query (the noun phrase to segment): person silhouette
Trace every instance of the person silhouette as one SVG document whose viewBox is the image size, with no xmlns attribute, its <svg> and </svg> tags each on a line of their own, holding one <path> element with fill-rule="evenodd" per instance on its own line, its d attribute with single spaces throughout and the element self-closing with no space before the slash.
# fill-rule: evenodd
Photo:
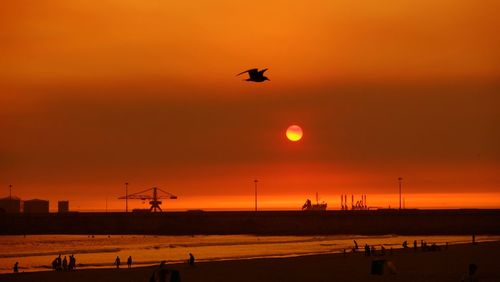
<svg viewBox="0 0 500 282">
<path fill-rule="evenodd" d="M 463 277 L 462 282 L 477 282 L 479 281 L 476 274 L 478 268 L 476 264 L 469 264 L 468 270 L 468 274 Z"/>
<path fill-rule="evenodd" d="M 120 263 L 121 264 L 119 256 L 117 256 L 115 260 L 115 263 L 113 264 L 115 264 L 117 269 L 121 268 L 120 267 Z"/>
<path fill-rule="evenodd" d="M 13 267 L 13 271 L 14 273 L 18 273 L 19 271 L 19 263 L 17 262 L 16 261 Z"/>
<path fill-rule="evenodd" d="M 130 255 L 127 260 L 128 269 L 129 268 L 131 268 L 132 262 L 132 258 Z"/>
<path fill-rule="evenodd" d="M 68 269 L 68 261 L 65 255 L 62 263 L 62 267 L 63 271 L 67 271 Z"/>
<path fill-rule="evenodd" d="M 189 253 L 189 259 L 188 261 L 189 265 L 194 266 L 195 260 L 195 258 L 192 253 Z"/>
<path fill-rule="evenodd" d="M 167 276 L 170 274 L 168 269 L 166 267 L 166 261 L 161 261 L 159 267 L 153 271 L 152 275 L 149 281 L 152 282 L 160 281 L 162 282 L 167 281 Z"/>
<path fill-rule="evenodd" d="M 402 245 L 404 249 L 408 248 L 408 242 L 405 240 Z"/>
<path fill-rule="evenodd" d="M 69 258 L 68 271 L 72 271 L 76 266 L 76 260 L 73 254 L 69 256 Z"/>
<path fill-rule="evenodd" d="M 370 256 L 371 255 L 370 250 L 370 248 L 368 244 L 365 244 L 364 251 L 365 249 L 365 254 L 366 256 Z"/>
<path fill-rule="evenodd" d="M 56 264 L 57 268 L 56 268 L 59 272 L 62 268 L 62 263 L 61 254 L 59 254 L 59 255 L 56 259 Z"/>
</svg>

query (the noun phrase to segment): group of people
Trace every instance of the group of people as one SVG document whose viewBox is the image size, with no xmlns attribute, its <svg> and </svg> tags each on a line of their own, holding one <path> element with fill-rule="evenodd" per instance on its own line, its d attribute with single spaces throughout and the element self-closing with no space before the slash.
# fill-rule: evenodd
<svg viewBox="0 0 500 282">
<path fill-rule="evenodd" d="M 422 251 L 440 251 L 441 249 L 442 248 L 435 243 L 433 243 L 430 245 L 428 245 L 426 241 L 422 240 L 420 246 Z M 418 250 L 418 247 L 417 240 L 414 240 L 413 245 L 414 252 Z M 409 243 L 405 240 L 402 245 L 404 249 L 405 249 L 409 248 L 408 244 Z M 448 247 L 448 243 L 445 244 L 446 248 Z"/>
<path fill-rule="evenodd" d="M 73 254 L 69 256 L 69 263 L 66 256 L 65 255 L 63 259 L 61 259 L 61 254 L 52 261 L 52 268 L 56 271 L 71 271 L 75 269 L 76 267 L 76 260 Z"/>
<path fill-rule="evenodd" d="M 121 261 L 119 256 L 117 256 L 115 260 L 114 265 L 115 265 L 117 269 L 119 269 L 121 264 Z M 128 268 L 131 268 L 133 261 L 131 256 L 130 255 L 127 259 L 127 264 Z"/>
<path fill-rule="evenodd" d="M 440 251 L 442 248 L 435 243 L 431 243 L 433 244 L 429 245 L 423 240 L 421 240 L 421 244 L 420 246 L 422 251 Z M 376 247 L 373 245 L 371 246 L 367 244 L 365 244 L 364 249 L 364 254 L 367 256 L 371 256 L 375 255 L 376 251 Z M 354 246 L 353 244 L 352 250 L 353 254 L 359 250 L 359 246 L 355 239 L 354 241 L 353 239 Z M 386 253 L 386 249 L 382 244 L 380 247 L 380 255 L 385 255 Z M 402 244 L 403 249 L 408 249 L 409 247 L 408 241 L 405 240 Z M 417 252 L 418 248 L 417 240 L 414 240 L 413 245 L 413 249 Z M 447 249 L 448 247 L 448 243 L 446 243 L 445 248 Z M 390 253 L 392 254 L 392 246 L 390 249 Z M 346 254 L 346 249 L 344 249 L 343 253 Z"/>
<path fill-rule="evenodd" d="M 189 257 L 187 262 L 188 262 L 189 265 L 194 266 L 195 260 L 195 258 L 193 254 L 191 253 L 189 253 Z M 121 264 L 121 260 L 119 256 L 117 256 L 113 265 L 115 265 L 116 268 L 119 269 Z M 127 264 L 128 268 L 131 268 L 132 266 L 133 261 L 131 256 L 130 255 L 127 259 Z M 166 262 L 165 260 L 164 263 Z"/>
<path fill-rule="evenodd" d="M 376 254 L 376 247 L 373 245 L 371 246 L 367 244 L 365 244 L 364 249 L 364 254 L 367 256 L 371 256 Z M 354 246 L 352 248 L 352 252 L 354 253 L 358 251 L 359 250 L 359 246 L 355 239 L 354 241 L 353 239 Z M 386 253 L 386 248 L 382 245 L 381 244 L 380 251 L 380 255 L 385 255 Z M 346 254 L 346 250 L 344 248 L 344 254 Z M 390 250 L 392 254 L 392 246 Z"/>
</svg>

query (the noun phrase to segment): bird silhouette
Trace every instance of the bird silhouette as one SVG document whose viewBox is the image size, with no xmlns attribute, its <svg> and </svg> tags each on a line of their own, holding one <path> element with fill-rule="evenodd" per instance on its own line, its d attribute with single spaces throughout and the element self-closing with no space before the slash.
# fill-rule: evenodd
<svg viewBox="0 0 500 282">
<path fill-rule="evenodd" d="M 238 76 L 245 73 L 248 73 L 249 77 L 246 81 L 259 82 L 263 82 L 267 80 L 269 80 L 265 75 L 264 77 L 264 72 L 268 70 L 267 68 L 264 69 L 259 71 L 257 68 L 253 68 L 255 69 L 250 69 L 242 72 L 236 75 Z"/>
</svg>

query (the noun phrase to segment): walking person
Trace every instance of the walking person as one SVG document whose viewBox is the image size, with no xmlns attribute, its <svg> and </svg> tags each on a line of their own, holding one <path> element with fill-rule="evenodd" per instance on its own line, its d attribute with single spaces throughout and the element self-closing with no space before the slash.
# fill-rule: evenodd
<svg viewBox="0 0 500 282">
<path fill-rule="evenodd" d="M 113 264 L 115 264 L 117 269 L 121 268 L 120 267 L 120 263 L 121 264 L 119 256 L 117 256 L 115 260 L 115 263 Z"/>
<path fill-rule="evenodd" d="M 132 258 L 130 255 L 127 260 L 127 264 L 129 269 L 131 268 L 132 262 Z"/>
</svg>

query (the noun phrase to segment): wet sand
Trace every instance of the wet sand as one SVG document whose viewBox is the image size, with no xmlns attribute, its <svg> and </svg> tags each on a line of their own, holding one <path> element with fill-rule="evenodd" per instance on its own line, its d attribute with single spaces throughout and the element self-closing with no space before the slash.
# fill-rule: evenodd
<svg viewBox="0 0 500 282">
<path fill-rule="evenodd" d="M 432 282 L 461 281 L 462 276 L 466 273 L 469 262 L 478 265 L 478 276 L 481 282 L 490 281 L 500 281 L 500 242 L 489 242 L 476 245 L 454 245 L 440 251 L 432 252 L 415 251 L 411 249 L 394 251 L 392 255 L 365 257 L 362 252 L 354 254 L 336 254 L 318 255 L 288 258 L 258 259 L 231 261 L 223 261 L 199 263 L 193 267 L 184 264 L 170 265 L 167 267 L 179 270 L 183 282 L 198 281 L 240 281 L 244 282 L 267 281 L 369 281 L 381 281 Z M 78 282 L 82 281 L 95 282 L 133 282 L 148 281 L 154 267 L 142 267 L 129 269 L 97 269 L 58 273 L 54 272 L 45 272 L 10 274 L 0 275 L 0 281 L 4 282 L 17 281 L 25 281 Z M 370 275 L 371 260 L 382 258 L 392 261 L 397 269 L 397 274 Z"/>
</svg>

